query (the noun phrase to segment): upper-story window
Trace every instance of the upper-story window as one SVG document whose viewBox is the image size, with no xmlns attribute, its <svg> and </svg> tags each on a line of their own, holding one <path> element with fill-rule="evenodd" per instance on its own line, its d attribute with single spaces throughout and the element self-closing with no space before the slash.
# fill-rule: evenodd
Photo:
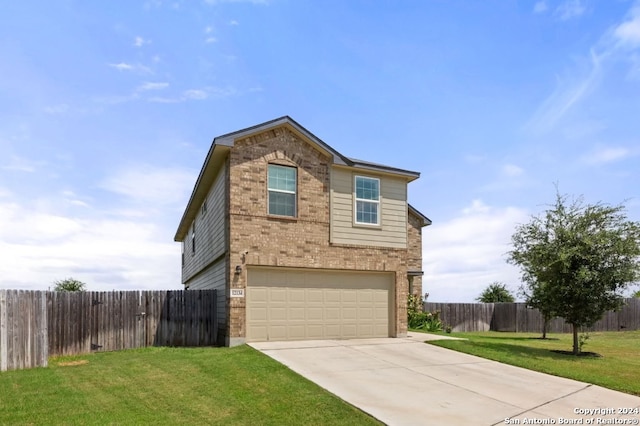
<svg viewBox="0 0 640 426">
<path fill-rule="evenodd" d="M 268 167 L 268 214 L 273 215 L 296 217 L 296 212 L 297 171 L 295 167 L 284 166 L 271 164 Z"/>
<path fill-rule="evenodd" d="M 365 177 L 361 176 L 355 176 L 355 224 L 380 225 L 380 180 L 376 178 Z"/>
</svg>

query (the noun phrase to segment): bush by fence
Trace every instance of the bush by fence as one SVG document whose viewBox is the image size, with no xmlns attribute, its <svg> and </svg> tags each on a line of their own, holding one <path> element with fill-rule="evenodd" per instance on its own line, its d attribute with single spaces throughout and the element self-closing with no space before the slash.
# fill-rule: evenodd
<svg viewBox="0 0 640 426">
<path fill-rule="evenodd" d="M 49 356 L 84 354 L 94 351 L 109 351 L 150 346 L 213 346 L 217 340 L 216 290 L 184 291 L 126 291 L 104 292 L 59 292 L 0 290 L 0 371 L 45 366 Z"/>
<path fill-rule="evenodd" d="M 429 312 L 440 311 L 440 319 L 454 331 L 467 332 L 478 331 L 542 332 L 543 318 L 537 309 L 530 309 L 523 303 L 442 303 L 424 302 L 423 309 Z M 609 311 L 589 330 L 596 331 L 607 331 L 636 330 L 640 329 L 640 298 L 627 298 L 624 307 L 618 312 Z M 549 322 L 547 331 L 558 333 L 571 332 L 571 326 L 565 323 L 562 318 L 554 318 Z"/>
</svg>

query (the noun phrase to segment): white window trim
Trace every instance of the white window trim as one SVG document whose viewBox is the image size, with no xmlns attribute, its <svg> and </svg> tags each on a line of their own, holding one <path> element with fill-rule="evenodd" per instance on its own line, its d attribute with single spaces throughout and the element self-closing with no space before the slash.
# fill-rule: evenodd
<svg viewBox="0 0 640 426">
<path fill-rule="evenodd" d="M 297 167 L 293 166 L 284 165 L 278 164 L 269 164 L 269 166 L 287 167 L 295 170 L 295 181 L 296 189 L 295 191 L 291 191 L 273 188 L 269 187 L 269 183 L 268 182 L 269 178 L 267 174 L 267 197 L 270 192 L 274 192 L 294 195 L 294 206 L 293 204 L 294 211 L 294 215 L 282 215 L 274 214 L 269 212 L 269 198 L 267 198 L 267 211 L 268 215 L 273 216 L 291 218 L 297 218 L 297 207 L 298 173 Z"/>
<path fill-rule="evenodd" d="M 353 193 L 354 197 L 353 210 L 354 225 L 355 224 L 359 226 L 380 227 L 381 225 L 381 183 L 380 178 L 373 177 L 369 176 L 358 175 L 354 175 L 354 179 L 353 181 L 354 187 Z M 357 191 L 356 182 L 358 178 L 370 179 L 378 181 L 378 199 L 374 200 L 358 198 L 357 195 Z M 377 223 L 363 222 L 358 221 L 357 216 L 357 202 L 359 201 L 378 205 L 377 206 L 377 216 L 376 214 Z"/>
</svg>

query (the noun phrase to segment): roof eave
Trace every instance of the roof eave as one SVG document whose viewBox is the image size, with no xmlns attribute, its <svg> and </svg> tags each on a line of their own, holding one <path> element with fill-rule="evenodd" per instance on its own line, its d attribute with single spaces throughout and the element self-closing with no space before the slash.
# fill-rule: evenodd
<svg viewBox="0 0 640 426">
<path fill-rule="evenodd" d="M 217 174 L 216 172 L 220 167 L 231 147 L 224 143 L 217 143 L 214 139 L 214 142 L 211 146 L 197 179 L 173 240 L 178 242 L 183 240 L 188 231 L 189 227 L 196 215 L 199 207 L 206 197 L 207 193 Z"/>
<path fill-rule="evenodd" d="M 332 157 L 334 164 L 347 165 L 351 165 L 349 159 L 341 154 L 287 115 L 279 118 L 260 124 L 237 131 L 222 135 L 214 139 L 214 143 L 231 147 L 233 147 L 235 141 L 242 138 L 277 127 L 286 126 L 291 130 L 314 143 L 319 149 Z"/>
<path fill-rule="evenodd" d="M 362 170 L 367 170 L 367 171 L 387 173 L 396 175 L 400 175 L 407 178 L 408 182 L 414 181 L 420 177 L 420 173 L 412 171 L 391 167 L 382 165 L 378 165 L 367 163 L 352 161 L 351 167 Z"/>
<path fill-rule="evenodd" d="M 422 225 L 423 227 L 428 226 L 432 224 L 432 222 L 429 218 L 414 207 L 410 204 L 408 204 L 408 209 L 422 220 Z"/>
</svg>

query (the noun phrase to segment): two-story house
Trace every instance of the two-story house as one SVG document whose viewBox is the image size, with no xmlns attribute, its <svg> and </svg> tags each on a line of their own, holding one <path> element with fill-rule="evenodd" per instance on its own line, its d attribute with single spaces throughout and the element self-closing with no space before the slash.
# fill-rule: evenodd
<svg viewBox="0 0 640 426">
<path fill-rule="evenodd" d="M 176 233 L 175 240 L 182 243 L 182 281 L 187 289 L 218 289 L 219 343 L 231 346 L 250 341 L 385 337 L 401 337 L 407 333 L 407 297 L 410 292 L 417 295 L 422 293 L 422 252 L 421 229 L 432 222 L 407 203 L 407 184 L 419 177 L 419 173 L 345 157 L 287 116 L 214 138 Z"/>
</svg>

